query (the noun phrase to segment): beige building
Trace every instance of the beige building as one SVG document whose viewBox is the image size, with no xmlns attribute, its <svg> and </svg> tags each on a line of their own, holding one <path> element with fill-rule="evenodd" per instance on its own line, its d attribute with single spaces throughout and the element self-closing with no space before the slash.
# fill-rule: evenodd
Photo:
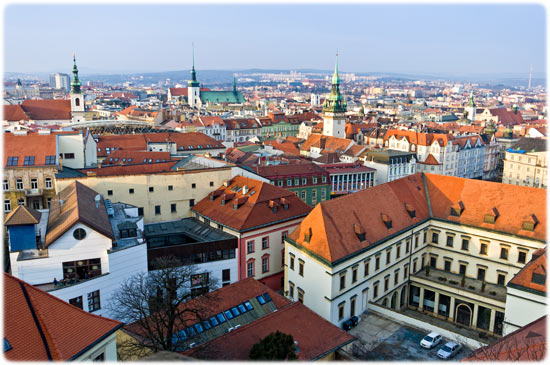
<svg viewBox="0 0 550 365">
<path fill-rule="evenodd" d="M 510 148 L 505 151 L 505 155 L 502 182 L 504 183 L 525 186 L 543 188 L 547 188 L 547 155 L 546 140 L 535 138 L 522 138 Z"/>
</svg>

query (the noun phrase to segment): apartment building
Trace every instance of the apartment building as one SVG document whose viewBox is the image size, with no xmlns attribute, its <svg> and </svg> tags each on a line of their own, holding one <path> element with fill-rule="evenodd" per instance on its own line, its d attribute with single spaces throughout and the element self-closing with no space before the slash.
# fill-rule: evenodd
<svg viewBox="0 0 550 365">
<path fill-rule="evenodd" d="M 376 173 L 375 185 L 379 185 L 388 182 L 416 173 L 416 161 L 415 154 L 410 152 L 397 151 L 393 150 L 378 150 L 374 151 L 368 151 L 363 154 L 361 160 L 365 166 L 375 169 Z"/>
<path fill-rule="evenodd" d="M 441 319 L 495 335 L 502 335 L 505 315 L 507 284 L 525 265 L 535 252 L 546 246 L 546 194 L 544 190 L 438 175 L 419 173 L 344 197 L 319 204 L 285 240 L 285 293 L 290 299 L 300 301 L 326 319 L 337 325 L 350 318 L 369 309 L 403 317 L 402 309 L 410 308 Z M 383 311 L 389 307 L 394 311 Z"/>
<path fill-rule="evenodd" d="M 547 186 L 547 148 L 545 139 L 531 138 L 521 138 L 518 142 L 511 147 L 505 150 L 504 166 L 502 180 L 503 183 L 525 186 L 536 187 L 545 189 Z"/>
</svg>

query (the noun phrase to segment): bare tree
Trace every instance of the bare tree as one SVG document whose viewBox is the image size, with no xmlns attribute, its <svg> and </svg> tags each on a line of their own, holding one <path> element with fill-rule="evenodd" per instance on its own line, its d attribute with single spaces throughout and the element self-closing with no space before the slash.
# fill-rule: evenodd
<svg viewBox="0 0 550 365">
<path fill-rule="evenodd" d="M 127 324 L 126 331 L 129 335 L 118 344 L 120 358 L 124 360 L 124 354 L 128 354 L 133 358 L 139 358 L 156 351 L 175 351 L 182 346 L 183 340 L 176 334 L 188 324 L 192 324 L 205 319 L 206 312 L 216 299 L 215 294 L 203 295 L 194 301 L 189 300 L 218 287 L 216 283 L 207 272 L 199 272 L 195 265 L 182 265 L 181 261 L 173 257 L 163 257 L 154 261 L 151 271 L 134 275 L 124 282 L 112 296 L 108 308 L 113 313 L 115 318 Z"/>
</svg>

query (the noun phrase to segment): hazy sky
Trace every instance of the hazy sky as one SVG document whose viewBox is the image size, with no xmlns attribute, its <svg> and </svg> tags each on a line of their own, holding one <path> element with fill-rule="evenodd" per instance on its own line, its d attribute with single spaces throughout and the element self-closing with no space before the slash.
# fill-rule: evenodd
<svg viewBox="0 0 550 365">
<path fill-rule="evenodd" d="M 270 5 L 245 4 L 237 5 L 132 5 L 62 5 L 10 5 L 4 9 L 4 70 L 10 72 L 71 72 L 72 54 L 76 50 L 78 64 L 82 72 L 161 71 L 189 69 L 191 64 L 191 42 L 195 42 L 195 64 L 197 69 L 218 69 L 233 70 L 251 68 L 297 69 L 302 68 L 332 69 L 337 50 L 342 71 L 364 72 L 469 73 L 527 72 L 531 63 L 536 73 L 546 69 L 546 9 L 540 5 L 508 5 L 502 4 L 480 5 L 394 4 L 390 5 L 374 4 L 327 5 L 317 4 L 295 5 L 288 4 Z"/>
</svg>

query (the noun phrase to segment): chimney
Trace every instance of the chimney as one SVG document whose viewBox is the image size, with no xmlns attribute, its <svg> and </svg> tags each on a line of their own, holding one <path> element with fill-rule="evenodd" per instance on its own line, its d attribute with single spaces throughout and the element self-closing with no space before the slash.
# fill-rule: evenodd
<svg viewBox="0 0 550 365">
<path fill-rule="evenodd" d="M 101 195 L 99 194 L 97 194 L 94 199 L 95 201 L 96 208 L 99 208 L 101 197 Z"/>
<path fill-rule="evenodd" d="M 224 188 L 225 187 L 228 187 L 229 185 L 229 180 L 225 180 L 223 183 Z"/>
<path fill-rule="evenodd" d="M 242 189 L 242 194 L 244 195 L 248 193 L 249 191 L 249 187 L 246 185 L 244 185 Z"/>
</svg>

